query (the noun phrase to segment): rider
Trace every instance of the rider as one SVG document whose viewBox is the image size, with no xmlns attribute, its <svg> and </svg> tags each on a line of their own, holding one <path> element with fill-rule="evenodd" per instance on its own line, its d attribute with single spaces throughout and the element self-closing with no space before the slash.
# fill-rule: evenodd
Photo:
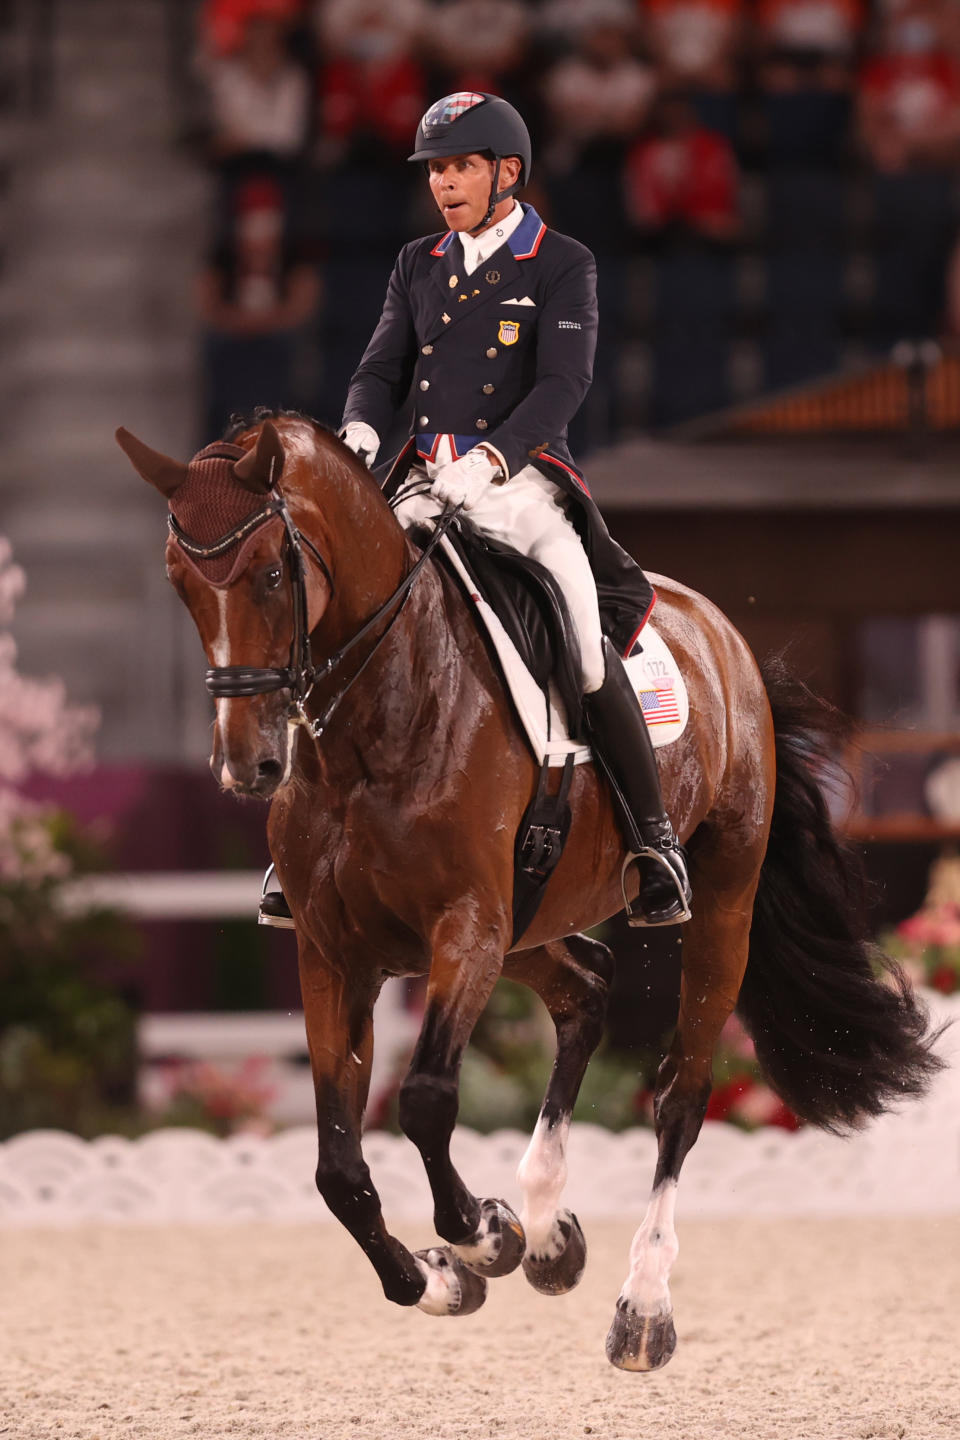
<svg viewBox="0 0 960 1440">
<path fill-rule="evenodd" d="M 653 597 L 641 570 L 610 537 L 566 446 L 566 429 L 591 383 L 597 328 L 596 273 L 593 255 L 577 241 L 548 229 L 532 207 L 513 198 L 530 177 L 532 153 L 528 131 L 519 113 L 500 97 L 462 91 L 439 100 L 420 119 L 412 161 L 425 165 L 432 194 L 449 230 L 404 246 L 391 276 L 382 316 L 349 387 L 340 436 L 370 466 L 413 384 L 415 429 L 386 482 L 407 527 L 436 515 L 437 504 L 462 505 L 478 530 L 537 560 L 553 573 L 563 592 L 580 641 L 584 709 L 592 743 L 627 804 L 621 820 L 631 863 L 639 863 L 641 888 L 633 923 L 656 925 L 689 918 L 690 889 L 683 855 L 663 804 L 653 746 L 637 697 L 619 656 L 631 650 Z M 266 895 L 260 919 L 272 924 L 289 916 L 282 896 Z M 404 499 L 407 477 L 416 484 Z"/>
</svg>

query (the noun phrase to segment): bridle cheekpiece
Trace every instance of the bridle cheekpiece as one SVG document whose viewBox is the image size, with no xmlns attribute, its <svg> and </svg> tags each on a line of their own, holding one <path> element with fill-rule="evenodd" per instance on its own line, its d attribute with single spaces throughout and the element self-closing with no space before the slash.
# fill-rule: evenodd
<svg viewBox="0 0 960 1440">
<path fill-rule="evenodd" d="M 307 616 L 306 555 L 317 564 L 329 585 L 331 600 L 335 592 L 334 578 L 325 558 L 313 542 L 298 529 L 291 516 L 284 497 L 273 481 L 274 466 L 271 462 L 269 497 L 265 504 L 210 542 L 201 542 L 187 534 L 171 512 L 167 521 L 172 538 L 194 564 L 223 557 L 233 546 L 244 544 L 260 527 L 279 517 L 285 527 L 285 552 L 291 580 L 293 626 L 289 664 L 285 667 L 213 666 L 205 672 L 206 690 L 216 699 L 237 699 L 289 689 L 290 693 L 290 722 L 303 725 L 315 740 L 321 736 L 346 693 L 364 671 L 402 611 L 414 583 L 444 533 L 460 513 L 461 506 L 445 511 L 420 557 L 387 600 L 342 647 L 319 665 L 314 665 Z M 356 672 L 337 690 L 318 716 L 311 718 L 305 709 L 315 686 L 335 673 L 355 647 L 393 610 L 390 621 Z M 246 454 L 242 448 L 222 443 L 203 452 L 206 458 L 228 459 Z"/>
</svg>

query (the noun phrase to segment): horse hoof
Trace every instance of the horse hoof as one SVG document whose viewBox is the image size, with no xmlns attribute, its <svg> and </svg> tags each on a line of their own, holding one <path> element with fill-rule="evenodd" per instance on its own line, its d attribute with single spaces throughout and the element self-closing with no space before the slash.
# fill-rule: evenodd
<svg viewBox="0 0 960 1440">
<path fill-rule="evenodd" d="M 523 1263 L 523 1271 L 529 1283 L 542 1294 L 559 1295 L 570 1292 L 582 1278 L 586 1262 L 586 1241 L 577 1217 L 567 1209 L 559 1212 L 547 1241 L 539 1250 L 527 1253 Z"/>
<path fill-rule="evenodd" d="M 426 1287 L 417 1305 L 426 1313 L 439 1316 L 462 1316 L 472 1314 L 483 1305 L 487 1294 L 487 1281 L 466 1267 L 448 1245 L 416 1252 L 414 1256 L 426 1280 Z"/>
<path fill-rule="evenodd" d="M 618 1301 L 616 1313 L 606 1340 L 606 1354 L 611 1364 L 623 1370 L 647 1372 L 662 1368 L 673 1355 L 677 1341 L 671 1311 L 653 1315 L 642 1315 L 631 1309 L 627 1301 L 621 1297 Z"/>
<path fill-rule="evenodd" d="M 477 1274 L 489 1278 L 498 1278 L 513 1272 L 523 1259 L 526 1241 L 523 1228 L 514 1212 L 502 1200 L 486 1199 L 481 1202 L 481 1217 L 476 1234 L 470 1242 L 451 1247 L 461 1262 Z"/>
</svg>

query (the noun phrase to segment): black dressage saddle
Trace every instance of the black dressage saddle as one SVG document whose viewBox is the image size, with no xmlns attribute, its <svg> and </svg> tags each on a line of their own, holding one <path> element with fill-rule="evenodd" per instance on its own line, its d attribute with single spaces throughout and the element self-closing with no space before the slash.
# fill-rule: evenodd
<svg viewBox="0 0 960 1440">
<path fill-rule="evenodd" d="M 483 535 L 462 515 L 447 536 L 473 580 L 480 595 L 492 608 L 531 674 L 547 697 L 551 680 L 563 705 L 572 739 L 580 739 L 582 732 L 582 685 L 579 640 L 561 588 L 550 570 L 506 544 Z"/>
<path fill-rule="evenodd" d="M 446 536 L 467 572 L 477 593 L 490 605 L 545 697 L 549 732 L 551 681 L 565 710 L 571 738 L 580 739 L 583 726 L 582 682 L 579 640 L 562 591 L 550 570 L 504 543 L 485 537 L 462 514 Z M 513 943 L 517 942 L 533 920 L 548 881 L 561 856 L 573 820 L 568 800 L 573 773 L 573 757 L 570 753 L 560 771 L 559 786 L 554 790 L 547 757 L 541 763 L 536 790 L 518 828 L 514 852 Z M 437 552 L 437 559 L 462 583 L 442 550 Z M 414 535 L 420 544 L 427 536 L 423 532 Z"/>
</svg>

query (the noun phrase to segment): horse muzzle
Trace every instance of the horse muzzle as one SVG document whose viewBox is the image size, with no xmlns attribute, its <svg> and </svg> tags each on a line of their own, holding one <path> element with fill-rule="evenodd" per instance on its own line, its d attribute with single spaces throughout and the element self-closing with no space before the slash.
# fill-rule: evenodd
<svg viewBox="0 0 960 1440">
<path fill-rule="evenodd" d="M 276 716 L 254 715 L 248 705 L 232 704 L 222 708 L 219 704 L 210 764 L 212 772 L 222 788 L 238 795 L 269 800 L 289 777 L 289 743 L 285 708 Z"/>
</svg>

